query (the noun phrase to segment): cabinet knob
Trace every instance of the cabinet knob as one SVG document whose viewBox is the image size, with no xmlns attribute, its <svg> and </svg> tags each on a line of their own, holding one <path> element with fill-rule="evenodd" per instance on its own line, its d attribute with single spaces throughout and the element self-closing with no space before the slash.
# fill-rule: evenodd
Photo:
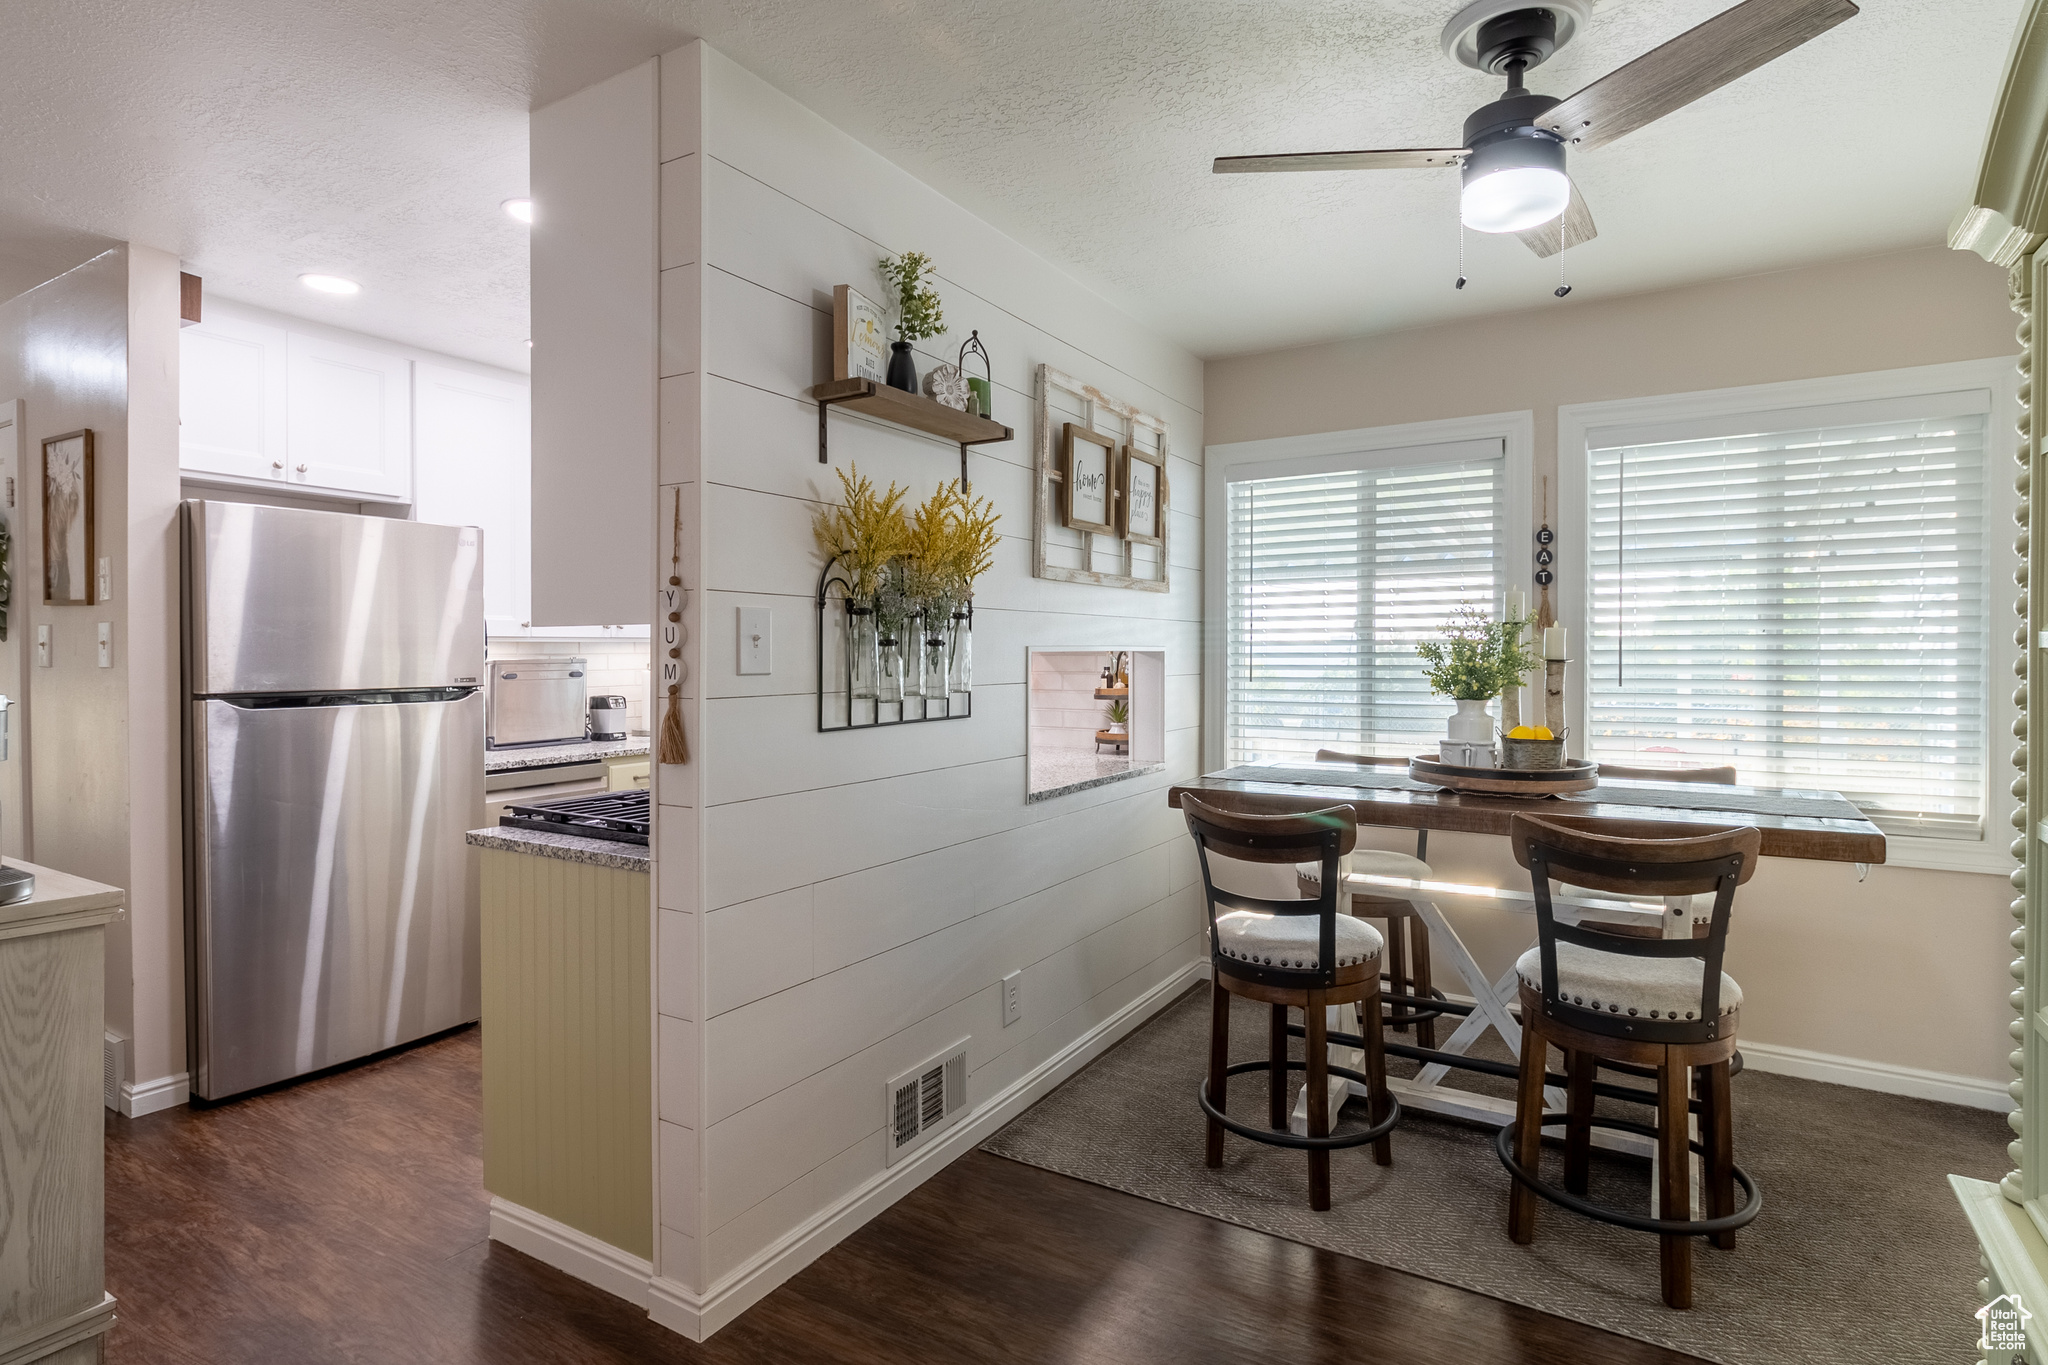
<svg viewBox="0 0 2048 1365">
<path fill-rule="evenodd" d="M 301 474 L 305 474 L 309 467 L 305 464 L 301 463 L 296 466 L 296 471 Z"/>
<path fill-rule="evenodd" d="M 273 461 L 272 466 L 273 470 L 281 470 L 285 467 L 282 461 Z"/>
</svg>

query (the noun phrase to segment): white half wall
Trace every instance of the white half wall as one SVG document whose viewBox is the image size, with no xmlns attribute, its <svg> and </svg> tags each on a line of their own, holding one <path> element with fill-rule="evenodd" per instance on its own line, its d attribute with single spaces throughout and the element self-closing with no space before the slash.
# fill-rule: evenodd
<svg viewBox="0 0 2048 1365">
<path fill-rule="evenodd" d="M 714 1329 L 938 1168 L 927 1156 L 884 1167 L 884 1080 L 967 1037 L 971 1127 L 987 1121 L 1158 1008 L 1199 961 L 1199 892 L 1183 826 L 1163 791 L 1199 764 L 1202 365 L 716 51 L 697 43 L 662 59 L 661 493 L 652 587 L 667 580 L 673 499 L 682 497 L 683 709 L 694 761 L 660 768 L 658 783 L 659 1239 L 651 1301 L 655 1317 L 695 1336 Z M 993 354 L 997 417 L 1019 435 L 968 457 L 973 494 L 994 499 L 1003 520 L 995 567 L 976 586 L 973 718 L 858 733 L 817 733 L 814 513 L 840 496 L 835 471 L 850 466 L 919 500 L 960 472 L 959 447 L 846 412 L 830 417 L 831 467 L 819 464 L 813 385 L 829 378 L 832 287 L 846 282 L 878 295 L 877 259 L 909 248 L 934 256 L 951 332 L 919 349 L 920 370 L 948 360 L 972 328 Z M 1035 367 L 1045 362 L 1163 417 L 1169 425 L 1174 590 L 1160 594 L 1038 581 L 1030 572 Z M 1027 647 L 1163 650 L 1166 660 L 1166 772 L 1035 804 L 1026 804 Z M 734 624 L 741 605 L 772 611 L 773 673 L 738 675 Z M 999 981 L 1022 971 L 1022 1019 L 1003 1026 Z"/>
</svg>

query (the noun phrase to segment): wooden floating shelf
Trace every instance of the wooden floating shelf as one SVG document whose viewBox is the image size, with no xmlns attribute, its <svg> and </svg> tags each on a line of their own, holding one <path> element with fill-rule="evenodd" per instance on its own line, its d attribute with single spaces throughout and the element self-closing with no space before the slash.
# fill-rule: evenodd
<svg viewBox="0 0 2048 1365">
<path fill-rule="evenodd" d="M 812 391 L 819 408 L 819 462 L 828 463 L 827 413 L 832 406 L 839 406 L 960 444 L 963 489 L 966 483 L 966 453 L 970 446 L 1013 440 L 1015 430 L 994 421 L 951 408 L 924 396 L 859 378 L 820 383 Z"/>
<path fill-rule="evenodd" d="M 1097 688 L 1094 692 L 1095 699 L 1112 699 L 1128 697 L 1128 688 Z"/>
</svg>

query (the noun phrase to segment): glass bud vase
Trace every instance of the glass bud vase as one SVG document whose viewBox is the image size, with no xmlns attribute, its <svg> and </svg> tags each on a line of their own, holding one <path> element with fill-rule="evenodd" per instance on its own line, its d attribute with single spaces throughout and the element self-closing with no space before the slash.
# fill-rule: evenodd
<svg viewBox="0 0 2048 1365">
<path fill-rule="evenodd" d="M 879 670 L 877 630 L 872 608 L 851 604 L 847 609 L 846 640 L 850 699 L 861 701 L 876 701 L 879 691 Z"/>
<path fill-rule="evenodd" d="M 899 623 L 896 632 L 904 701 L 910 705 L 905 718 L 923 714 L 917 704 L 924 695 L 921 660 L 919 619 L 915 616 L 910 616 Z"/>
<path fill-rule="evenodd" d="M 948 623 L 944 617 L 933 616 L 926 619 L 920 633 L 922 641 L 921 658 L 923 677 L 922 690 L 927 698 L 942 700 L 948 697 L 950 654 L 946 628 Z"/>
<path fill-rule="evenodd" d="M 905 701 L 905 683 L 902 648 L 894 637 L 883 637 L 878 640 L 879 679 L 878 700 L 881 704 L 899 704 Z"/>
<path fill-rule="evenodd" d="M 970 617 L 965 611 L 954 613 L 949 624 L 947 675 L 947 692 L 951 695 L 971 694 L 972 680 L 972 658 Z"/>
</svg>

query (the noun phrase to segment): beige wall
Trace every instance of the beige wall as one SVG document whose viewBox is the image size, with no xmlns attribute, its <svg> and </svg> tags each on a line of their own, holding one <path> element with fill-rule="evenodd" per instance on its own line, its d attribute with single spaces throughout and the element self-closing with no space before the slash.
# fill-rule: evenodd
<svg viewBox="0 0 2048 1365">
<path fill-rule="evenodd" d="M 1622 298 L 1574 297 L 1524 312 L 1287 351 L 1209 361 L 1205 379 L 1205 427 L 1212 444 L 1528 409 L 1534 413 L 1536 477 L 1555 484 L 1558 405 L 1857 373 L 2018 353 L 2003 273 L 1966 254 L 1929 248 Z M 1744 891 L 1729 963 L 1747 993 L 1742 1028 L 1753 1065 L 1792 1068 L 1807 1062 L 1789 1049 L 1874 1065 L 1974 1078 L 1986 1104 L 2004 1090 L 2011 888 L 2003 876 L 1878 867 L 1861 886 L 1847 866 L 1773 861 Z M 1430 845 L 1440 875 L 1519 876 L 1494 840 L 1440 835 Z M 1530 933 L 1526 920 L 1475 912 L 1461 920 L 1487 970 L 1502 972 Z"/>
<path fill-rule="evenodd" d="M 167 1079 L 185 1070 L 178 777 L 176 565 L 178 260 L 145 247 L 118 247 L 0 306 L 0 401 L 22 399 L 25 436 L 16 525 L 14 592 L 6 654 L 19 660 L 23 716 L 17 723 L 14 763 L 31 765 L 28 856 L 44 864 L 130 890 L 129 914 L 107 931 L 107 1025 L 134 1039 L 131 1081 Z M 94 432 L 96 555 L 110 559 L 111 599 L 89 606 L 50 606 L 41 602 L 40 441 L 82 428 Z M 46 623 L 53 631 L 53 666 L 33 667 L 35 630 Z M 96 625 L 104 620 L 112 627 L 112 668 L 97 666 Z"/>
</svg>

